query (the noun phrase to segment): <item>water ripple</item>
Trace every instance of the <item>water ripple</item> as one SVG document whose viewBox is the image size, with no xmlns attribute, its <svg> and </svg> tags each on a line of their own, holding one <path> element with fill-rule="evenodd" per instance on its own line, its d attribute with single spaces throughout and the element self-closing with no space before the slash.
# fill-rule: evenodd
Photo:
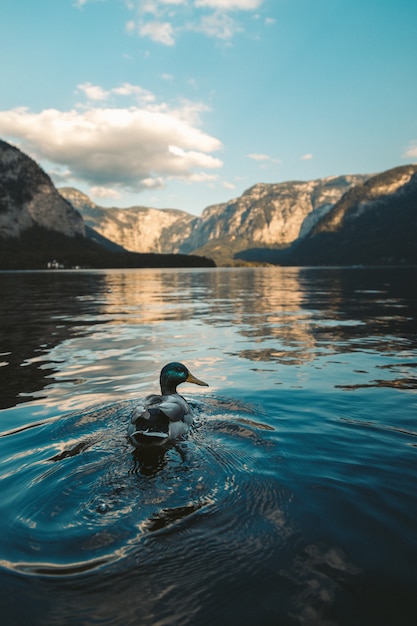
<svg viewBox="0 0 417 626">
<path fill-rule="evenodd" d="M 245 535 L 246 552 L 239 557 L 246 561 L 252 550 L 268 552 L 268 544 L 258 533 L 253 542 L 247 541 L 248 525 L 256 512 L 268 524 L 283 532 L 286 520 L 278 502 L 283 496 L 277 488 L 276 482 L 262 466 L 262 453 L 258 450 L 272 445 L 264 435 L 275 429 L 256 418 L 255 409 L 230 401 L 208 398 L 206 403 L 193 402 L 197 416 L 195 428 L 189 438 L 165 449 L 133 450 L 126 439 L 126 428 L 132 401 L 112 404 L 25 426 L 3 434 L 9 441 L 9 456 L 2 461 L 1 475 L 5 497 L 1 509 L 5 519 L 5 552 L 1 566 L 18 572 L 49 576 L 74 576 L 118 562 L 135 553 L 146 536 L 164 533 L 183 533 L 204 515 L 206 529 L 199 541 L 199 549 L 212 540 L 210 519 L 215 520 L 217 537 L 230 533 L 225 554 Z M 14 443 L 18 439 L 19 454 L 13 453 Z M 236 517 L 240 522 L 236 533 Z"/>
</svg>

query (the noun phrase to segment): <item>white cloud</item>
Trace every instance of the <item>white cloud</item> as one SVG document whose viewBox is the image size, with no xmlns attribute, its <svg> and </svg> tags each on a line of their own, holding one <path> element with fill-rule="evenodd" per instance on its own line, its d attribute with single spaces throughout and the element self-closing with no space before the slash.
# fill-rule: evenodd
<svg viewBox="0 0 417 626">
<path fill-rule="evenodd" d="M 126 23 L 125 27 L 127 32 L 130 33 L 134 33 L 136 30 L 136 24 L 134 20 L 130 20 Z"/>
<path fill-rule="evenodd" d="M 172 25 L 168 22 L 151 21 L 153 22 L 143 23 L 139 25 L 139 34 L 144 37 L 149 37 L 154 41 L 169 46 L 174 44 L 175 42 L 173 35 L 174 31 Z"/>
<path fill-rule="evenodd" d="M 142 186 L 147 189 L 156 189 L 163 188 L 164 186 L 164 179 L 161 177 L 156 177 L 152 178 L 147 178 L 142 180 Z"/>
<path fill-rule="evenodd" d="M 179 34 L 186 31 L 200 32 L 209 37 L 225 40 L 229 40 L 237 33 L 243 30 L 230 15 L 231 12 L 238 13 L 252 11 L 259 8 L 264 0 L 144 0 L 138 3 L 128 2 L 126 6 L 137 12 L 137 19 L 128 21 L 126 25 L 127 32 L 132 33 L 136 32 L 142 37 L 147 37 L 155 42 L 170 46 L 174 44 Z"/>
<path fill-rule="evenodd" d="M 205 172 L 195 172 L 197 173 L 191 175 L 188 180 L 192 182 L 205 183 L 210 183 L 215 181 L 219 177 L 215 174 L 208 174 Z"/>
<path fill-rule="evenodd" d="M 247 157 L 259 163 L 264 167 L 268 164 L 281 164 L 282 162 L 281 160 L 262 153 L 251 153 L 247 155 Z"/>
<path fill-rule="evenodd" d="M 312 160 L 313 158 L 313 154 L 309 153 L 305 154 L 301 157 L 301 160 Z"/>
<path fill-rule="evenodd" d="M 221 166 L 221 162 L 219 159 L 215 158 L 210 155 L 190 150 L 186 151 L 180 147 L 172 145 L 168 147 L 168 152 L 172 155 L 177 158 L 176 165 L 182 170 L 188 170 L 195 167 L 216 168 Z M 175 165 L 173 161 L 172 166 Z"/>
<path fill-rule="evenodd" d="M 226 189 L 232 190 L 235 189 L 235 184 L 232 183 L 227 181 L 223 181 L 222 186 Z"/>
<path fill-rule="evenodd" d="M 121 194 L 118 190 L 107 187 L 97 186 L 93 186 L 89 188 L 89 192 L 93 197 L 97 198 L 101 198 L 118 200 L 121 198 Z"/>
<path fill-rule="evenodd" d="M 203 33 L 208 36 L 224 40 L 230 39 L 238 32 L 242 30 L 230 16 L 223 13 L 216 13 L 218 12 L 202 17 L 199 23 L 191 26 L 191 30 Z"/>
<path fill-rule="evenodd" d="M 263 1 L 264 0 L 195 0 L 195 7 L 206 7 L 215 9 L 228 11 L 229 10 L 253 10 L 259 8 Z"/>
<path fill-rule="evenodd" d="M 77 90 L 83 92 L 89 100 L 102 101 L 106 100 L 110 93 L 99 86 L 93 85 L 89 82 L 81 84 L 77 85 Z"/>
<path fill-rule="evenodd" d="M 108 100 L 112 96 L 121 96 L 123 97 L 134 96 L 136 101 L 142 104 L 147 104 L 155 102 L 155 96 L 149 91 L 143 88 L 138 85 L 134 85 L 126 82 L 119 86 L 106 91 L 100 86 L 91 84 L 90 82 L 77 85 L 77 91 L 84 93 L 88 100 L 95 102 Z"/>
<path fill-rule="evenodd" d="M 212 154 L 221 148 L 220 141 L 199 129 L 199 114 L 205 107 L 187 102 L 181 107 L 171 108 L 165 103 L 156 104 L 151 101 L 148 106 L 132 106 L 128 108 L 100 106 L 94 103 L 88 108 L 61 111 L 54 109 L 47 109 L 37 113 L 21 108 L 0 112 L 0 135 L 19 144 L 21 148 L 40 161 L 48 164 L 47 170 L 65 172 L 65 178 L 88 183 L 98 188 L 106 187 L 136 191 L 144 188 L 161 187 L 169 178 L 191 179 L 205 169 L 211 171 L 222 167 L 222 161 Z M 138 91 L 128 84 L 108 92 L 121 95 L 134 94 Z"/>
<path fill-rule="evenodd" d="M 267 161 L 271 159 L 271 157 L 265 154 L 253 153 L 247 155 L 248 157 L 249 158 L 256 161 Z"/>
<path fill-rule="evenodd" d="M 160 5 L 162 5 L 165 3 L 161 0 L 142 0 L 142 1 L 138 3 L 138 8 L 141 13 L 147 13 L 155 15 L 158 14 Z"/>
<path fill-rule="evenodd" d="M 412 142 L 404 153 L 403 158 L 416 158 L 417 156 L 417 142 Z"/>
<path fill-rule="evenodd" d="M 151 103 L 155 101 L 155 96 L 149 91 L 137 85 L 135 85 L 126 82 L 119 87 L 113 88 L 110 93 L 121 96 L 134 96 L 137 101 L 144 104 Z"/>
</svg>

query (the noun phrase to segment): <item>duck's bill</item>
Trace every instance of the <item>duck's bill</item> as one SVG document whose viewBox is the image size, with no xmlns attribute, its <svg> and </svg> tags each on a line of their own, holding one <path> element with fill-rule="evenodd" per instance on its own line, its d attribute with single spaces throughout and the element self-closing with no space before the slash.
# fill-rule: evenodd
<svg viewBox="0 0 417 626">
<path fill-rule="evenodd" d="M 190 373 L 189 373 L 187 378 L 186 381 L 192 383 L 202 386 L 209 386 L 207 383 L 197 378 Z"/>
</svg>

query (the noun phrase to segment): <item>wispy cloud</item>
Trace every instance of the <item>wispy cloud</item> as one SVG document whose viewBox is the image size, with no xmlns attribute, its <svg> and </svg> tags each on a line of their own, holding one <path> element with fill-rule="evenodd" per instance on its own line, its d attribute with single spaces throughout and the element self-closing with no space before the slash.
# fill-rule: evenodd
<svg viewBox="0 0 417 626">
<path fill-rule="evenodd" d="M 138 3 L 128 2 L 128 7 L 136 13 L 136 18 L 128 21 L 126 25 L 127 32 L 148 38 L 155 42 L 168 46 L 173 46 L 181 33 L 192 31 L 201 33 L 209 37 L 229 41 L 237 34 L 244 30 L 237 17 L 242 12 L 248 13 L 257 9 L 262 5 L 263 0 L 196 0 L 192 2 L 185 0 L 150 0 Z"/>
<path fill-rule="evenodd" d="M 403 155 L 403 158 L 417 158 L 417 141 L 415 142 L 411 142 L 410 144 L 405 151 Z"/>
<path fill-rule="evenodd" d="M 194 4 L 197 7 L 206 7 L 228 11 L 241 10 L 254 10 L 260 7 L 263 1 L 264 0 L 195 0 Z"/>
<path fill-rule="evenodd" d="M 242 28 L 228 14 L 216 12 L 202 17 L 199 22 L 191 25 L 189 29 L 205 34 L 206 36 L 224 40 L 231 40 L 235 34 L 242 31 Z"/>
<path fill-rule="evenodd" d="M 247 159 L 248 158 L 257 162 L 261 164 L 265 164 L 270 163 L 278 164 L 282 163 L 282 161 L 269 155 L 262 153 L 251 153 L 247 155 Z"/>
<path fill-rule="evenodd" d="M 102 102 L 107 101 L 113 97 L 111 96 L 123 96 L 127 97 L 134 96 L 136 101 L 142 104 L 148 105 L 156 100 L 154 94 L 138 85 L 134 85 L 126 82 L 119 86 L 108 90 L 103 89 L 101 86 L 95 85 L 89 82 L 78 84 L 77 87 L 76 92 L 81 92 L 86 96 L 88 103 L 101 101 Z"/>
<path fill-rule="evenodd" d="M 163 44 L 167 46 L 171 46 L 175 43 L 173 26 L 169 22 L 149 21 L 151 22 L 140 23 L 138 27 L 138 32 L 140 36 L 144 37 L 148 37 L 154 41 Z"/>
<path fill-rule="evenodd" d="M 92 196 L 96 198 L 104 199 L 119 200 L 122 195 L 118 190 L 107 187 L 99 186 L 92 186 L 89 191 Z"/>
<path fill-rule="evenodd" d="M 247 155 L 250 159 L 261 162 L 263 161 L 267 161 L 271 159 L 271 157 L 265 154 L 255 153 L 251 153 Z"/>
<path fill-rule="evenodd" d="M 209 174 L 205 172 L 197 172 L 193 174 L 187 179 L 191 182 L 206 183 L 210 183 L 215 181 L 219 178 L 217 174 Z"/>
<path fill-rule="evenodd" d="M 314 157 L 315 156 L 311 153 L 307 153 L 301 156 L 301 160 L 308 161 L 308 160 L 312 160 Z"/>
<path fill-rule="evenodd" d="M 94 186 L 98 195 L 103 187 L 114 189 L 113 193 L 123 190 L 138 191 L 149 188 L 163 186 L 168 179 L 195 180 L 213 179 L 213 171 L 222 167 L 222 161 L 214 154 L 222 147 L 219 140 L 201 130 L 200 114 L 206 107 L 200 103 L 184 102 L 181 106 L 173 107 L 164 102 L 157 102 L 152 93 L 129 83 L 107 90 L 90 83 L 78 85 L 78 90 L 86 95 L 90 102 L 67 111 L 48 109 L 35 113 L 24 107 L 0 112 L 0 135 L 16 142 L 26 151 L 42 162 L 48 163 L 48 170 L 65 172 L 65 180 L 82 181 Z M 141 101 L 141 105 L 121 106 L 109 106 L 108 98 L 125 98 L 130 95 Z"/>
<path fill-rule="evenodd" d="M 84 93 L 86 97 L 90 100 L 97 101 L 104 101 L 109 97 L 110 93 L 99 86 L 92 84 L 88 82 L 87 83 L 79 84 L 77 87 L 78 90 Z"/>
</svg>

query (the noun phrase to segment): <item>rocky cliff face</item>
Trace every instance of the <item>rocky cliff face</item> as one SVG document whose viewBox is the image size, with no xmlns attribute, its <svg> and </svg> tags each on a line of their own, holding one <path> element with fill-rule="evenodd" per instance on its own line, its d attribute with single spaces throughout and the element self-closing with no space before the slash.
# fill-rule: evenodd
<svg viewBox="0 0 417 626">
<path fill-rule="evenodd" d="M 347 190 L 364 181 L 368 177 L 361 175 L 333 177 L 304 182 L 294 181 L 275 184 L 258 184 L 249 189 L 241 196 L 229 202 L 209 207 L 203 213 L 187 244 L 194 250 L 223 237 L 242 240 L 242 248 L 249 243 L 262 246 L 285 246 L 306 235 L 322 216 L 326 214 L 340 199 Z"/>
<path fill-rule="evenodd" d="M 78 235 L 85 235 L 85 228 L 83 220 L 79 212 L 58 193 L 47 174 L 29 157 L 16 148 L 5 142 L 0 141 L 0 236 L 4 238 L 13 237 L 19 237 L 22 232 L 32 227 L 37 226 L 61 233 L 71 237 Z"/>
<path fill-rule="evenodd" d="M 372 212 L 383 204 L 395 202 L 400 197 L 412 193 L 416 185 L 417 165 L 409 165 L 392 169 L 372 177 L 361 185 L 357 186 L 344 196 L 311 231 L 311 236 L 324 232 L 335 232 L 345 227 L 349 221 L 355 220 L 367 212 Z"/>
<path fill-rule="evenodd" d="M 95 204 L 84 194 L 74 188 L 60 188 L 60 194 L 81 212 L 87 224 L 106 238 L 117 243 L 130 251 L 140 252 L 167 253 L 188 252 L 192 249 L 186 244 L 199 219 L 181 210 L 169 209 L 162 210 L 139 206 L 124 209 L 114 208 L 105 209 Z"/>
<path fill-rule="evenodd" d="M 290 250 L 281 261 L 287 264 L 317 265 L 336 264 L 417 264 L 417 165 L 408 165 L 393 169 L 375 176 L 351 190 L 320 220 L 306 237 Z"/>
<path fill-rule="evenodd" d="M 305 182 L 295 181 L 276 184 L 256 184 L 241 196 L 228 202 L 208 207 L 199 219 L 181 211 L 167 209 L 163 210 L 141 207 L 134 207 L 127 209 L 104 209 L 94 204 L 87 196 L 72 188 L 62 188 L 59 193 L 81 211 L 87 224 L 104 236 L 132 251 L 147 252 L 177 252 L 188 253 L 195 250 L 218 258 L 231 259 L 231 253 L 256 245 L 263 246 L 287 246 L 299 237 L 305 236 L 323 215 L 333 207 L 347 190 L 364 181 L 368 177 L 359 175 L 333 177 Z"/>
</svg>

